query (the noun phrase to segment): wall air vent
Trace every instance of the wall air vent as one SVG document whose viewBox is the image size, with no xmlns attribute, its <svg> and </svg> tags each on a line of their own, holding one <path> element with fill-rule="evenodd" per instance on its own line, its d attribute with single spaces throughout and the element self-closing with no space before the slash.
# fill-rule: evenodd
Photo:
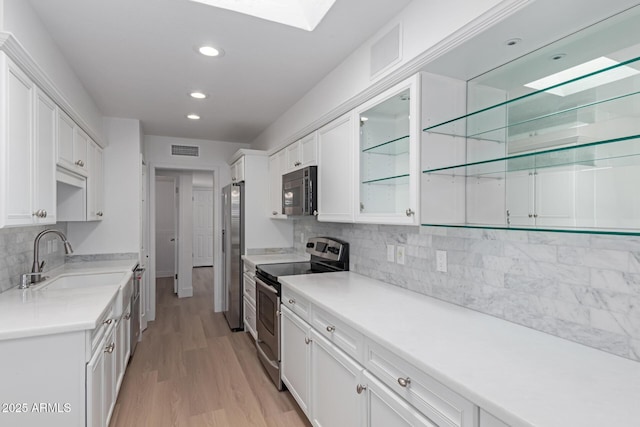
<svg viewBox="0 0 640 427">
<path fill-rule="evenodd" d="M 401 39 L 401 29 L 400 24 L 395 26 L 388 32 L 382 36 L 371 46 L 370 57 L 370 75 L 372 78 L 378 75 L 385 70 L 387 70 L 391 65 L 395 64 L 401 60 L 401 50 L 402 46 Z"/>
<path fill-rule="evenodd" d="M 171 145 L 171 154 L 175 156 L 186 156 L 199 157 L 199 147 L 197 146 L 175 145 Z"/>
</svg>

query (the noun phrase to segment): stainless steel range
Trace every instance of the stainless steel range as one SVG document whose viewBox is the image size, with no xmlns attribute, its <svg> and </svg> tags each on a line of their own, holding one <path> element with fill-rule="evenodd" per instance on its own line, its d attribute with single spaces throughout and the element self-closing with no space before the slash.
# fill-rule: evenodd
<svg viewBox="0 0 640 427">
<path fill-rule="evenodd" d="M 256 308 L 257 346 L 259 359 L 267 371 L 278 390 L 282 390 L 283 386 L 280 376 L 280 308 L 281 286 L 278 279 L 283 276 L 343 271 L 349 271 L 349 244 L 337 239 L 326 237 L 315 237 L 309 239 L 306 245 L 306 251 L 311 255 L 310 262 L 301 262 L 258 265 L 256 269 Z"/>
</svg>

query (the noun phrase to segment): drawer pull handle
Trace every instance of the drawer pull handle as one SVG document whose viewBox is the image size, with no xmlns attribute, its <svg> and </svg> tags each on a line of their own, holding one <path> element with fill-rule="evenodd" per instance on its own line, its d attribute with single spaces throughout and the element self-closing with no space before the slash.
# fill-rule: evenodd
<svg viewBox="0 0 640 427">
<path fill-rule="evenodd" d="M 410 385 L 411 381 L 409 377 L 405 377 L 407 378 L 398 378 L 397 383 L 402 387 L 406 387 Z"/>
<path fill-rule="evenodd" d="M 307 345 L 311 343 L 312 341 L 310 338 L 306 337 L 305 338 L 305 344 L 307 344 Z"/>
<path fill-rule="evenodd" d="M 295 304 L 296 300 L 295 302 L 295 299 L 290 299 L 289 298 L 288 303 L 292 305 Z"/>
<path fill-rule="evenodd" d="M 358 384 L 356 388 L 356 390 L 358 394 L 362 394 L 363 391 L 367 389 L 367 385 Z"/>
<path fill-rule="evenodd" d="M 334 332 L 336 328 L 334 327 L 336 326 L 330 325 L 326 327 L 326 330 L 329 332 Z"/>
<path fill-rule="evenodd" d="M 115 348 L 115 343 L 112 342 L 109 346 L 106 347 L 104 351 L 107 353 L 113 353 L 113 352 Z"/>
<path fill-rule="evenodd" d="M 103 320 L 103 324 L 110 325 L 113 321 L 113 319 L 108 319 L 104 321 Z"/>
</svg>

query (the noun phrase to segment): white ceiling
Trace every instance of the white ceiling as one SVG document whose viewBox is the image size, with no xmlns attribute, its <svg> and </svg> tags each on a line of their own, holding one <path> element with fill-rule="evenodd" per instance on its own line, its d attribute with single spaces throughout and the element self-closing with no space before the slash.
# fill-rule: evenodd
<svg viewBox="0 0 640 427">
<path fill-rule="evenodd" d="M 144 134 L 247 143 L 256 137 L 379 28 L 408 4 L 411 0 L 376 0 L 373 8 L 371 0 L 338 0 L 314 32 L 309 32 L 185 0 L 29 0 L 94 101 L 105 116 L 141 119 Z M 222 58 L 207 58 L 196 53 L 195 47 L 209 43 L 226 51 Z M 188 95 L 194 89 L 210 94 L 207 100 L 192 100 Z M 198 113 L 202 118 L 198 122 L 184 118 L 187 113 Z"/>
</svg>

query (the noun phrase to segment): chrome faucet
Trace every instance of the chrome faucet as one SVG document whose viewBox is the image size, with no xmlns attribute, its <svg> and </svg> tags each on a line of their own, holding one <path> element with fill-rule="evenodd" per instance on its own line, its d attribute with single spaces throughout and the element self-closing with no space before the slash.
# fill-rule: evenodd
<svg viewBox="0 0 640 427">
<path fill-rule="evenodd" d="M 34 249 L 33 256 L 34 258 L 31 273 L 27 275 L 31 277 L 30 283 L 37 283 L 43 280 L 41 273 L 45 263 L 45 261 L 39 262 L 39 246 L 40 240 L 45 234 L 53 233 L 59 236 L 64 245 L 65 254 L 70 254 L 74 252 L 64 233 L 58 230 L 52 229 L 45 229 L 37 235 L 34 241 Z M 23 278 L 21 287 L 24 286 L 25 281 Z"/>
</svg>

